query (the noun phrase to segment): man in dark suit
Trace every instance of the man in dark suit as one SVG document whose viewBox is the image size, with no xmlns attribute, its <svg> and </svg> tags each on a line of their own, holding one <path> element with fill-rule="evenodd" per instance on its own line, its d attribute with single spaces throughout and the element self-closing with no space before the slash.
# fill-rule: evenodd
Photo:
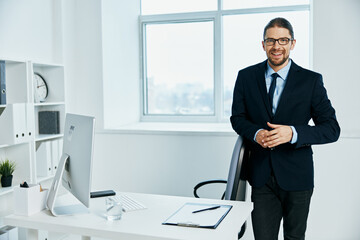
<svg viewBox="0 0 360 240">
<path fill-rule="evenodd" d="M 283 218 L 284 239 L 305 239 L 306 226 L 310 203 L 314 185 L 314 178 L 313 161 L 311 145 L 328 143 L 336 141 L 340 134 L 340 128 L 335 115 L 335 111 L 330 102 L 323 84 L 322 76 L 318 73 L 302 68 L 289 58 L 290 51 L 294 49 L 296 42 L 291 24 L 285 18 L 275 18 L 268 23 L 264 30 L 263 48 L 267 56 L 267 60 L 239 71 L 234 90 L 231 121 L 233 128 L 245 141 L 250 152 L 249 157 L 243 166 L 243 177 L 252 185 L 252 193 L 251 197 L 254 204 L 252 219 L 255 240 L 277 239 L 281 220 Z M 310 118 L 313 120 L 314 126 L 309 125 Z"/>
</svg>

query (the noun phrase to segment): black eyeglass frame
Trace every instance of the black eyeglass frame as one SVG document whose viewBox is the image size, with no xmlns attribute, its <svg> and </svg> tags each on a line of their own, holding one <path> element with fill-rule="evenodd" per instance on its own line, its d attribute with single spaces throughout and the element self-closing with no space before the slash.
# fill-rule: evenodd
<svg viewBox="0 0 360 240">
<path fill-rule="evenodd" d="M 286 45 L 290 43 L 288 42 L 295 40 L 291 38 L 283 37 L 285 38 L 273 39 L 275 38 L 270 38 L 264 39 L 264 43 L 268 46 L 272 46 L 276 44 L 274 43 L 278 42 L 279 45 Z M 280 40 L 285 40 L 285 39 L 288 41 L 284 44 L 280 43 Z M 266 41 L 271 40 L 273 41 L 273 43 L 269 42 L 272 44 L 270 44 Z"/>
</svg>

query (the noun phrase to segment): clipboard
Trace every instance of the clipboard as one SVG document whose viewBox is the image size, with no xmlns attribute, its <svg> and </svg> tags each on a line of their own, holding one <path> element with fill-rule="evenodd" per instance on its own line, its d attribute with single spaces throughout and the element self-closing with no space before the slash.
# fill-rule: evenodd
<svg viewBox="0 0 360 240">
<path fill-rule="evenodd" d="M 233 205 L 210 204 L 190 203 L 186 203 L 166 220 L 161 224 L 166 225 L 174 225 L 178 226 L 191 227 L 206 228 L 215 229 L 221 222 L 226 216 L 231 209 Z M 210 210 L 204 210 L 209 208 L 213 208 Z"/>
</svg>

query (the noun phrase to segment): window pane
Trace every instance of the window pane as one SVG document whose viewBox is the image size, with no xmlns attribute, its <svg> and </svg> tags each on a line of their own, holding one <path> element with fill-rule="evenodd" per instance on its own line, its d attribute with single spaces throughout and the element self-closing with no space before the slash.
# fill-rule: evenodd
<svg viewBox="0 0 360 240">
<path fill-rule="evenodd" d="M 266 59 L 266 55 L 262 47 L 263 31 L 266 24 L 272 19 L 276 17 L 283 17 L 290 21 L 294 29 L 294 36 L 297 41 L 294 49 L 290 54 L 290 58 L 302 67 L 309 68 L 309 11 L 293 11 L 291 12 L 271 13 L 253 14 L 225 16 L 223 21 L 224 31 L 224 104 L 224 116 L 228 118 L 231 114 L 231 110 L 233 90 L 238 71 L 246 67 L 265 60 Z"/>
<path fill-rule="evenodd" d="M 208 22 L 199 22 L 146 25 L 146 53 L 147 71 L 146 75 L 147 79 L 146 87 L 147 101 L 147 107 L 145 114 L 191 115 L 214 115 L 214 61 L 213 22 Z"/>
<path fill-rule="evenodd" d="M 251 0 L 223 0 L 223 9 L 237 9 L 252 8 L 263 7 L 284 6 L 289 6 L 298 5 L 309 4 L 309 0 L 270 0 L 272 1 L 266 0 L 255 0 L 257 1 Z"/>
<path fill-rule="evenodd" d="M 178 13 L 185 12 L 207 11 L 216 10 L 217 8 L 217 0 L 141 0 L 141 9 L 143 15 L 152 14 Z"/>
</svg>

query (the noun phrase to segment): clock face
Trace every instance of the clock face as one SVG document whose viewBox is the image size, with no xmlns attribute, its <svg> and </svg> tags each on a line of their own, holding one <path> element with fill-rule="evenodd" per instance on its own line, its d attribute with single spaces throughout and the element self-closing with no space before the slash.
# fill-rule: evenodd
<svg viewBox="0 0 360 240">
<path fill-rule="evenodd" d="M 48 95 L 48 88 L 46 82 L 42 76 L 37 73 L 34 73 L 34 82 L 35 102 L 44 102 L 46 98 Z"/>
</svg>

